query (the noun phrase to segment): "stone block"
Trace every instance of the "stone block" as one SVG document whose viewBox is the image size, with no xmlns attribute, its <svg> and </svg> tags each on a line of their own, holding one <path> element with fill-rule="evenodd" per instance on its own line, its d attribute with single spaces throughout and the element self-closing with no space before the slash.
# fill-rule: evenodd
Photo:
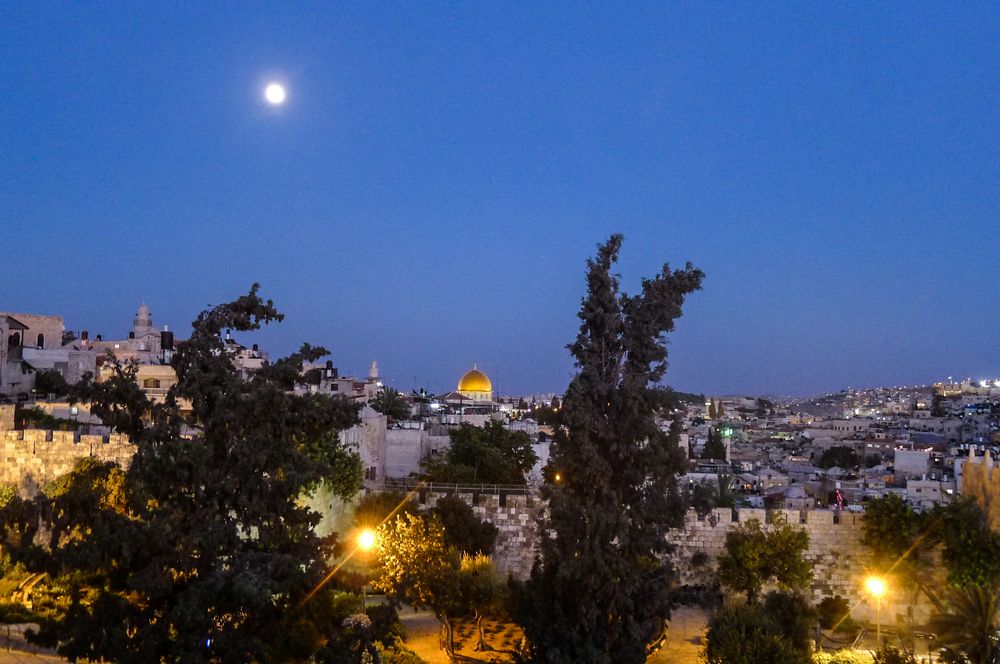
<svg viewBox="0 0 1000 664">
<path fill-rule="evenodd" d="M 732 508 L 713 508 L 713 514 L 715 518 L 715 522 L 719 524 L 728 524 L 732 522 Z"/>
<path fill-rule="evenodd" d="M 766 522 L 767 513 L 766 510 L 758 508 L 740 508 L 737 513 L 739 523 L 744 523 L 750 520 L 756 519 L 762 523 L 762 524 Z"/>
</svg>

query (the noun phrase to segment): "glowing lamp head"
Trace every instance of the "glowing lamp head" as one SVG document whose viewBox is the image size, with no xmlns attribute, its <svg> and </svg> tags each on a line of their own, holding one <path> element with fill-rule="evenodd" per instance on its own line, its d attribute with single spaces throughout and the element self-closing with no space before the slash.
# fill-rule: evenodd
<svg viewBox="0 0 1000 664">
<path fill-rule="evenodd" d="M 285 88 L 280 83 L 271 83 L 266 86 L 264 93 L 265 98 L 270 105 L 280 105 L 285 102 L 287 95 Z"/>
<path fill-rule="evenodd" d="M 886 584 L 883 578 L 874 576 L 872 577 L 868 577 L 865 581 L 865 587 L 867 592 L 875 598 L 880 598 L 886 593 Z"/>
<path fill-rule="evenodd" d="M 558 473 L 558 472 L 554 474 L 554 481 L 556 482 L 560 482 L 562 481 L 562 477 L 560 473 Z"/>
<path fill-rule="evenodd" d="M 374 531 L 370 529 L 364 529 L 359 534 L 357 539 L 358 547 L 364 551 L 369 551 L 375 547 L 376 541 L 376 535 Z"/>
</svg>

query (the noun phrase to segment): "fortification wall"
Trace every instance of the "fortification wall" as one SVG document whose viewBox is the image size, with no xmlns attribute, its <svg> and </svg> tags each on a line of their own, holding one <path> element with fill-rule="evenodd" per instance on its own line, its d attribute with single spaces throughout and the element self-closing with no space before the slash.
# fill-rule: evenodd
<svg viewBox="0 0 1000 664">
<path fill-rule="evenodd" d="M 70 431 L 30 430 L 0 430 L 0 483 L 16 484 L 24 495 L 31 495 L 41 486 L 72 470 L 74 463 L 80 458 L 93 457 L 103 461 L 112 461 L 128 468 L 136 449 L 125 436 L 116 433 L 109 436 L 83 435 Z"/>
<path fill-rule="evenodd" d="M 536 518 L 538 503 L 532 497 L 523 495 L 507 495 L 459 493 L 455 495 L 470 505 L 478 517 L 494 525 L 499 530 L 492 558 L 499 572 L 509 574 L 518 579 L 526 579 L 530 574 L 537 547 L 537 535 Z M 434 492 L 429 492 L 420 496 L 423 506 L 430 508 L 434 506 L 438 500 L 449 494 Z"/>
<path fill-rule="evenodd" d="M 781 514 L 789 524 L 805 530 L 809 537 L 809 545 L 805 557 L 813 566 L 812 600 L 817 603 L 827 596 L 840 595 L 849 601 L 854 619 L 875 622 L 876 604 L 864 591 L 864 579 L 873 572 L 871 555 L 861 542 L 862 530 L 862 514 L 824 510 L 782 510 L 744 509 L 732 510 L 725 508 L 715 510 L 704 519 L 699 519 L 692 510 L 688 513 L 684 527 L 671 532 L 669 538 L 676 547 L 672 560 L 683 584 L 697 584 L 710 582 L 717 568 L 717 559 L 724 549 L 727 533 L 752 519 L 769 524 L 775 514 Z M 925 597 L 903 592 L 889 579 L 887 596 L 882 601 L 882 624 L 892 624 L 911 616 L 916 624 L 925 624 L 933 608 Z"/>
</svg>

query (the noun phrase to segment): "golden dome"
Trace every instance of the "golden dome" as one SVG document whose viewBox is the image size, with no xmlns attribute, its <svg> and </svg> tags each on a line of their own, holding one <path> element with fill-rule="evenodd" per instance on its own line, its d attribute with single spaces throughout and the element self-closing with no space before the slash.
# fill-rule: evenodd
<svg viewBox="0 0 1000 664">
<path fill-rule="evenodd" d="M 457 390 L 460 392 L 492 392 L 492 383 L 487 376 L 479 370 L 474 368 L 463 375 L 459 381 Z"/>
</svg>

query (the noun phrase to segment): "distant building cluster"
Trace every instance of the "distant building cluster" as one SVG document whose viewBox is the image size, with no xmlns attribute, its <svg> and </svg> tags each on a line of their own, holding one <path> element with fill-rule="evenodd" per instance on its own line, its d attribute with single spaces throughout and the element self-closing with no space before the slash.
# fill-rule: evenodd
<svg viewBox="0 0 1000 664">
<path fill-rule="evenodd" d="M 815 509 L 862 510 L 865 501 L 894 492 L 919 509 L 944 502 L 962 491 L 963 465 L 997 457 L 1000 441 L 1000 380 L 966 381 L 925 386 L 850 390 L 800 402 L 775 403 L 768 400 L 742 397 L 708 399 L 705 405 L 695 404 L 686 409 L 685 441 L 692 458 L 691 482 L 730 482 L 740 501 L 753 507 L 808 510 Z M 722 432 L 727 458 L 701 459 L 712 430 Z"/>
<path fill-rule="evenodd" d="M 852 389 L 800 401 L 753 397 L 682 395 L 675 413 L 663 413 L 662 427 L 665 432 L 674 418 L 682 419 L 681 445 L 689 457 L 688 486 L 728 484 L 738 503 L 749 508 L 860 510 L 867 500 L 893 492 L 920 508 L 946 501 L 963 489 L 963 470 L 971 463 L 990 467 L 1000 452 L 1000 380 L 949 380 L 929 386 Z M 560 404 L 559 394 L 500 396 L 488 375 L 475 365 L 459 377 L 453 390 L 435 394 L 422 390 L 399 393 L 385 388 L 377 361 L 372 362 L 365 377 L 343 375 L 332 360 L 304 364 L 296 393 L 320 393 L 343 397 L 360 405 L 360 424 L 342 433 L 342 441 L 362 457 L 366 487 L 373 488 L 411 483 L 426 459 L 447 451 L 454 427 L 498 422 L 529 435 L 540 459 L 528 481 L 540 483 Z M 140 304 L 128 332 L 119 339 L 67 331 L 61 317 L 0 312 L 0 402 L 31 404 L 59 421 L 72 421 L 78 436 L 113 434 L 81 404 L 74 404 L 46 391 L 54 374 L 71 386 L 90 373 L 99 381 L 109 378 L 113 359 L 136 364 L 138 384 L 152 400 L 163 399 L 178 379 L 170 361 L 180 341 L 167 326 L 156 327 L 150 307 Z M 256 345 L 244 346 L 227 333 L 222 342 L 236 368 L 246 377 L 270 363 L 269 354 Z M 386 395 L 398 401 L 392 409 L 385 408 Z"/>
</svg>

